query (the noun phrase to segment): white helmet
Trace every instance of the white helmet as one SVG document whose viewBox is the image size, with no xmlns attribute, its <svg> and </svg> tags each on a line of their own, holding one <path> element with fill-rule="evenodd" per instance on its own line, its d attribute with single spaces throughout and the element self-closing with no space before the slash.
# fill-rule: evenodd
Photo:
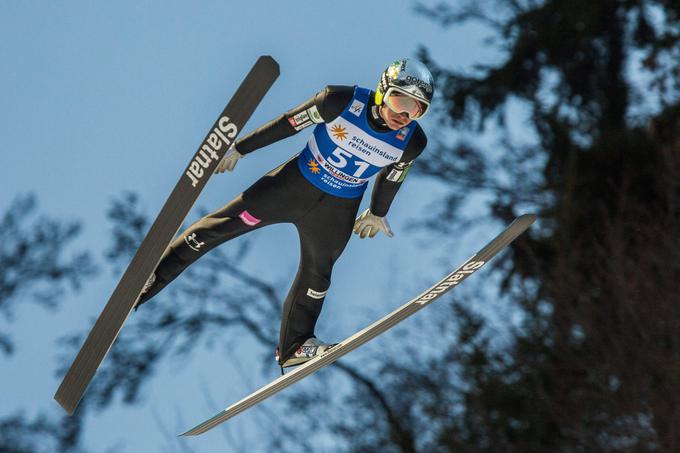
<svg viewBox="0 0 680 453">
<path fill-rule="evenodd" d="M 430 72 L 424 64 L 419 61 L 406 58 L 394 61 L 382 74 L 375 95 L 375 104 L 380 106 L 390 93 L 397 92 L 414 98 L 424 104 L 423 112 L 417 116 L 422 116 L 429 107 L 434 93 L 434 81 Z"/>
</svg>

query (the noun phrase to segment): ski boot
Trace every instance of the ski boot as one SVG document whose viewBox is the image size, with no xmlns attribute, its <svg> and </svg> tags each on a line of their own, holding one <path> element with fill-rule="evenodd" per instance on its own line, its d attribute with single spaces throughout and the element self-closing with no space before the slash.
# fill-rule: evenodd
<svg viewBox="0 0 680 453">
<path fill-rule="evenodd" d="M 280 367 L 285 368 L 300 365 L 322 354 L 338 344 L 331 344 L 325 343 L 315 337 L 310 337 L 302 344 L 296 350 Z M 280 355 L 279 348 L 276 348 L 276 353 L 275 358 L 278 363 L 280 359 Z"/>
</svg>

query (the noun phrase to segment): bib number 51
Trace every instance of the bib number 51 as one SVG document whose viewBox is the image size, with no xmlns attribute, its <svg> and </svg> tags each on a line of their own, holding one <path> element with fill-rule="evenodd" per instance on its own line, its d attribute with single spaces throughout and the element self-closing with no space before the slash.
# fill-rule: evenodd
<svg viewBox="0 0 680 453">
<path fill-rule="evenodd" d="M 353 155 L 347 151 L 337 146 L 336 148 L 328 158 L 327 157 L 328 162 L 338 169 L 344 169 L 349 163 L 348 159 L 352 159 Z M 359 178 L 368 169 L 370 165 L 366 162 L 359 160 L 354 160 L 353 163 L 358 167 L 352 176 Z"/>
</svg>

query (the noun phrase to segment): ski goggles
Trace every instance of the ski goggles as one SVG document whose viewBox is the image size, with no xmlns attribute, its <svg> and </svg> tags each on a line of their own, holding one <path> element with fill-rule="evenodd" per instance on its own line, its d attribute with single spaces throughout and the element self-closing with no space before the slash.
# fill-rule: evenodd
<svg viewBox="0 0 680 453">
<path fill-rule="evenodd" d="M 412 119 L 421 118 L 427 111 L 429 107 L 429 104 L 415 98 L 403 91 L 395 87 L 392 87 L 387 90 L 384 99 L 385 104 L 392 110 L 397 113 L 406 113 Z"/>
</svg>

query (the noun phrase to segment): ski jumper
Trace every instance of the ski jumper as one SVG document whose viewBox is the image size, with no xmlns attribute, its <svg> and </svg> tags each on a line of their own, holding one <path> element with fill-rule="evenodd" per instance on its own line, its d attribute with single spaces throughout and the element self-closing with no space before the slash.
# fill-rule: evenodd
<svg viewBox="0 0 680 453">
<path fill-rule="evenodd" d="M 286 223 L 294 224 L 300 237 L 301 254 L 298 272 L 283 305 L 279 343 L 281 364 L 306 340 L 312 336 L 330 284 L 333 265 L 342 253 L 351 235 L 358 209 L 369 178 L 377 174 L 371 200 L 371 212 L 378 216 L 385 216 L 410 166 L 426 146 L 427 140 L 422 128 L 414 121 L 400 130 L 393 131 L 386 127 L 373 102 L 373 92 L 365 88 L 345 86 L 328 86 L 309 100 L 237 141 L 236 148 L 243 155 L 290 136 L 309 126 L 317 124 L 303 151 L 268 173 L 222 208 L 196 222 L 174 240 L 164 254 L 155 272 L 156 280 L 149 292 L 140 299 L 140 304 L 149 300 L 191 264 L 211 249 L 233 238 L 268 225 Z"/>
</svg>

